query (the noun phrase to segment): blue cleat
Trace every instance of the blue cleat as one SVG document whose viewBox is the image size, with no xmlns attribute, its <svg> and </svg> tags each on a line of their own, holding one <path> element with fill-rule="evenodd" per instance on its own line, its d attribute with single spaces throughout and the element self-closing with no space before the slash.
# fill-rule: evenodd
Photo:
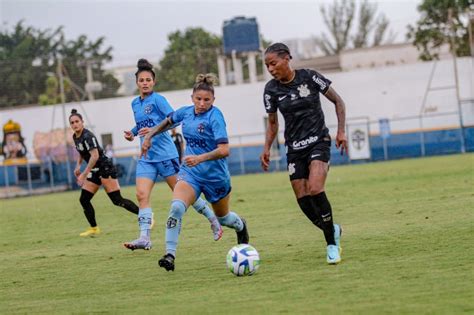
<svg viewBox="0 0 474 315">
<path fill-rule="evenodd" d="M 339 254 L 343 253 L 342 252 L 342 248 L 340 244 L 340 242 L 342 234 L 342 227 L 338 224 L 334 224 L 334 237 L 336 245 L 339 249 Z"/>
<path fill-rule="evenodd" d="M 152 248 L 152 244 L 150 239 L 142 238 L 140 238 L 133 241 L 129 242 L 123 244 L 124 247 L 133 251 L 134 250 L 138 249 L 149 250 Z"/>
<path fill-rule="evenodd" d="M 330 264 L 338 264 L 341 260 L 341 259 L 338 246 L 334 245 L 328 245 L 327 248 L 327 263 Z"/>
</svg>

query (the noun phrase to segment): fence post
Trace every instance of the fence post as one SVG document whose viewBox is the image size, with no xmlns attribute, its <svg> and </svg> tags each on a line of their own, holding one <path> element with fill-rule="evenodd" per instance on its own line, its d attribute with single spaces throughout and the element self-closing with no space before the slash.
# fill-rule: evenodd
<svg viewBox="0 0 474 315">
<path fill-rule="evenodd" d="M 48 160 L 49 175 L 51 192 L 54 188 L 54 171 L 52 165 L 52 160 L 50 157 Z"/>
<path fill-rule="evenodd" d="M 243 152 L 242 145 L 242 141 L 241 136 L 238 137 L 239 141 L 239 152 L 240 166 L 241 174 L 245 174 L 245 164 Z"/>
<path fill-rule="evenodd" d="M 32 194 L 32 190 L 31 173 L 30 164 L 28 160 L 26 163 L 27 167 L 27 174 L 28 188 L 28 192 L 30 196 Z"/>
<path fill-rule="evenodd" d="M 420 130 L 420 142 L 421 156 L 424 157 L 425 155 L 425 144 L 424 129 L 423 122 L 423 118 L 420 114 L 419 118 Z"/>
<path fill-rule="evenodd" d="M 8 199 L 9 195 L 9 189 L 10 191 L 9 183 L 8 168 L 9 167 L 4 164 L 3 168 L 4 170 L 5 182 L 6 192 L 6 196 Z"/>
</svg>

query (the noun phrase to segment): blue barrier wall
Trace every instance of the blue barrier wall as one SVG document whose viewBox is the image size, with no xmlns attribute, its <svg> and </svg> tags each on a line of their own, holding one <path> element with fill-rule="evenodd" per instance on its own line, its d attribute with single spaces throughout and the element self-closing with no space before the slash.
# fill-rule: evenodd
<svg viewBox="0 0 474 315">
<path fill-rule="evenodd" d="M 424 139 L 425 156 L 461 153 L 461 129 L 447 129 L 447 130 L 425 131 L 423 135 Z M 387 160 L 418 157 L 422 157 L 422 135 L 418 132 L 411 133 L 393 134 L 386 140 L 387 154 Z M 232 175 L 237 175 L 261 172 L 259 156 L 262 150 L 262 145 L 250 146 L 232 147 L 230 155 L 228 159 L 229 169 Z M 67 163 L 56 164 L 49 165 L 35 164 L 30 164 L 30 168 L 35 168 L 35 175 L 38 175 L 38 167 L 41 176 L 31 182 L 31 189 L 52 186 L 49 177 L 52 173 L 55 185 L 67 185 Z M 383 139 L 379 136 L 370 136 L 371 159 L 363 161 L 350 161 L 347 155 L 341 156 L 333 144 L 331 150 L 331 164 L 336 165 L 352 163 L 360 163 L 374 161 L 380 161 L 385 160 Z M 119 174 L 120 185 L 134 185 L 136 157 L 120 157 L 115 159 Z M 23 168 L 27 166 L 1 166 L 0 171 L 0 187 L 6 186 L 8 177 L 8 185 L 29 189 L 28 181 L 18 181 L 19 168 Z M 474 127 L 463 128 L 466 152 L 474 152 Z M 280 145 L 280 159 L 272 160 L 270 170 L 286 170 L 286 159 L 284 146 Z M 76 163 L 71 163 L 71 172 L 74 167 Z M 72 188 L 78 188 L 74 183 Z M 21 171 L 24 176 L 25 171 Z"/>
</svg>

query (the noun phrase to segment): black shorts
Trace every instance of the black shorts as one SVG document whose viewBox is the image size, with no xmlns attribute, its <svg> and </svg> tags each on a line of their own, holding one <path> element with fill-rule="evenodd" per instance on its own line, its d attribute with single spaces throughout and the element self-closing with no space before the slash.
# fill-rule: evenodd
<svg viewBox="0 0 474 315">
<path fill-rule="evenodd" d="M 331 141 L 324 141 L 324 140 L 314 144 L 313 146 L 301 152 L 291 153 L 287 154 L 287 167 L 289 174 L 290 180 L 303 179 L 308 179 L 309 175 L 309 167 L 312 160 L 317 160 L 328 163 L 330 159 L 330 155 Z"/>
<path fill-rule="evenodd" d="M 92 170 L 87 176 L 87 180 L 94 183 L 98 185 L 102 185 L 101 179 L 103 178 L 107 179 L 108 178 L 117 179 L 117 170 L 113 163 L 111 162 L 105 162 L 107 163 L 103 163 L 100 167 L 94 168 Z"/>
</svg>

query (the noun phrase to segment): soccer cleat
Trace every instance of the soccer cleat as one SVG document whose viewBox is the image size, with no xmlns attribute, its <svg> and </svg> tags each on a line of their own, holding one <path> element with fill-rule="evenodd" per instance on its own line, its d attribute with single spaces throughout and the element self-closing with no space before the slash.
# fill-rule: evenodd
<svg viewBox="0 0 474 315">
<path fill-rule="evenodd" d="M 328 245 L 327 248 L 327 263 L 330 264 L 337 264 L 341 261 L 341 257 L 339 252 L 339 248 L 335 245 Z"/>
<path fill-rule="evenodd" d="M 214 239 L 216 241 L 217 241 L 221 238 L 223 234 L 223 230 L 221 225 L 217 219 L 216 217 L 211 224 L 211 228 L 213 233 Z"/>
<path fill-rule="evenodd" d="M 171 254 L 167 253 L 169 254 L 164 255 L 158 262 L 158 265 L 163 268 L 167 270 L 165 271 L 174 271 L 175 268 L 174 263 L 175 257 Z"/>
<path fill-rule="evenodd" d="M 90 227 L 84 232 L 80 233 L 80 236 L 83 237 L 91 236 L 92 237 L 97 235 L 100 234 L 100 229 L 97 225 L 96 227 Z"/>
<path fill-rule="evenodd" d="M 240 231 L 236 231 L 237 237 L 237 243 L 240 244 L 248 244 L 249 242 L 249 236 L 247 228 L 246 220 L 243 218 L 241 218 L 241 219 L 243 223 L 243 229 L 239 232 Z"/>
<path fill-rule="evenodd" d="M 340 255 L 342 252 L 342 248 L 340 244 L 340 242 L 342 234 L 342 227 L 338 224 L 334 224 L 334 237 L 337 248 L 338 247 Z"/>
<path fill-rule="evenodd" d="M 151 240 L 144 238 L 140 238 L 130 242 L 124 243 L 123 246 L 128 249 L 133 250 L 131 251 L 138 249 L 149 250 L 153 247 L 152 246 Z"/>
</svg>

